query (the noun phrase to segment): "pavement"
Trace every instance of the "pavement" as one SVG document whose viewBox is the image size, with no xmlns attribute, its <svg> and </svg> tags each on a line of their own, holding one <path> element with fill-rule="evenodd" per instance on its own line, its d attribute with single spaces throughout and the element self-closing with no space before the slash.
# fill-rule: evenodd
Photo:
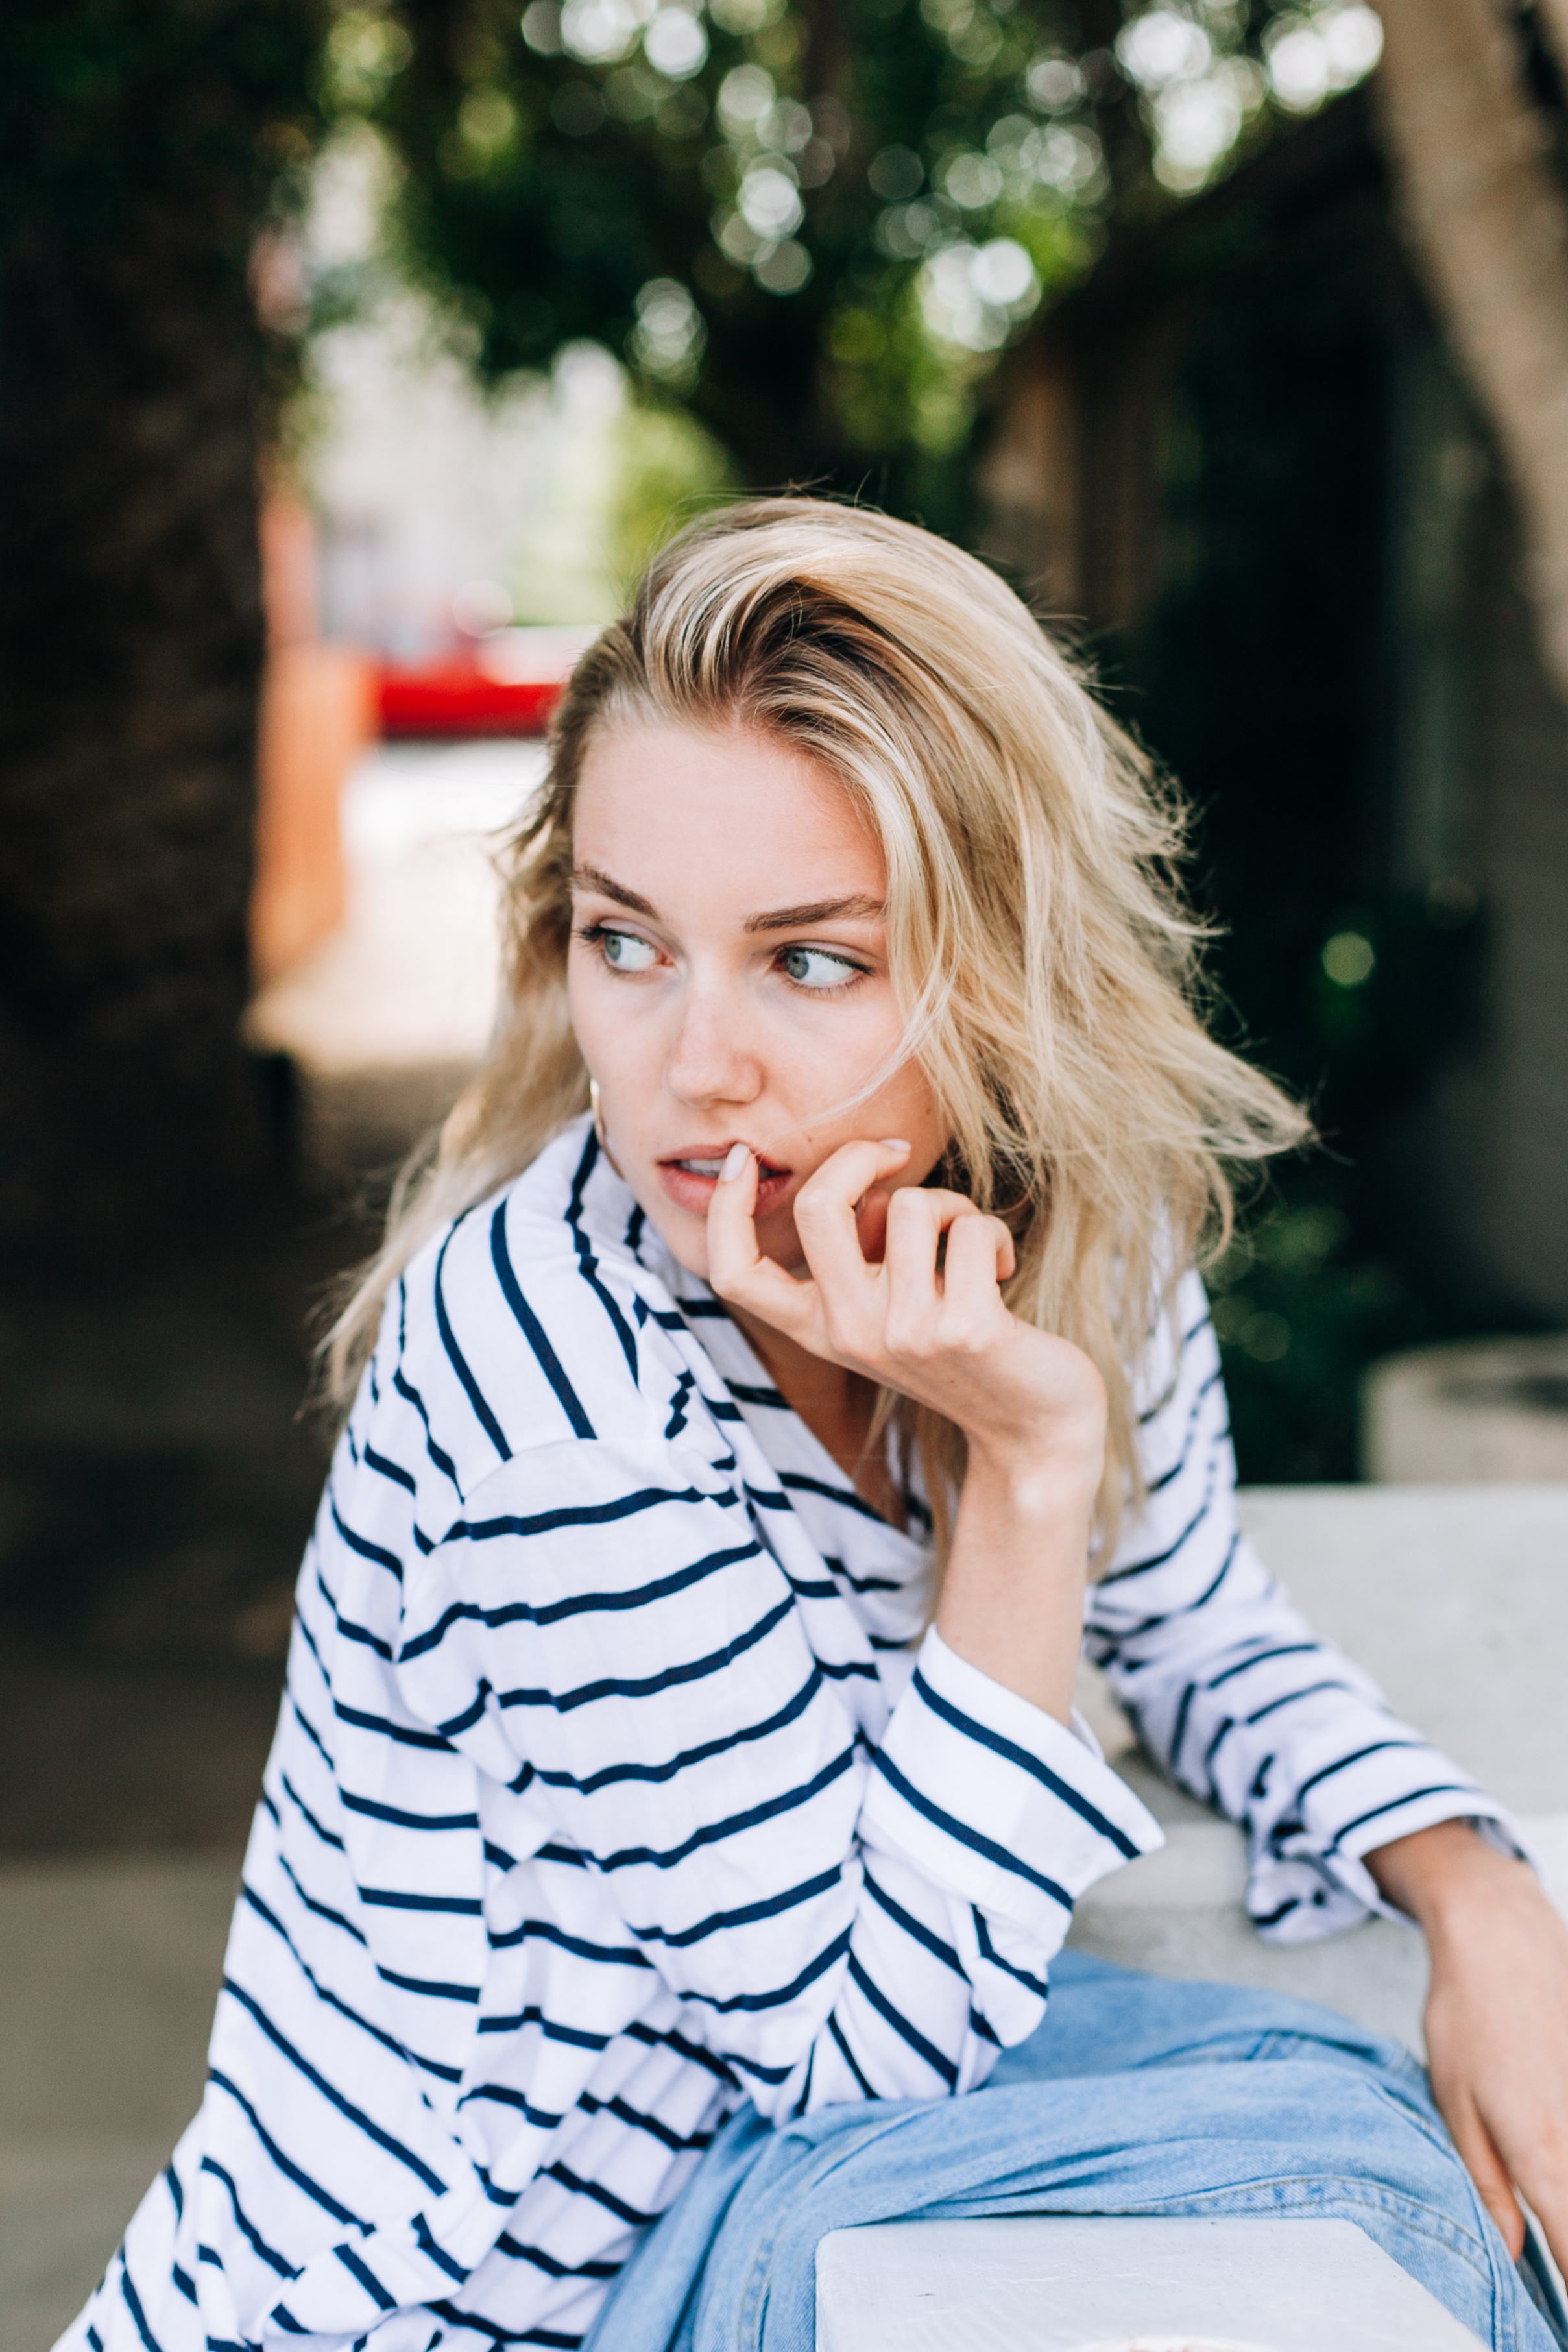
<svg viewBox="0 0 1568 2352">
<path fill-rule="evenodd" d="M 182 1853 L 83 1853 L 0 1864 L 0 2336 L 2 2352 L 46 2352 L 94 2284 L 138 2198 L 162 2165 L 200 2096 L 204 2049 L 240 1858 L 235 1843 Z M 1568 1710 L 1562 1706 L 1562 1664 L 1568 1638 L 1568 1485 L 1466 1488 L 1364 1487 L 1253 1490 L 1244 1513 L 1267 1559 L 1318 1624 L 1381 1676 L 1392 1700 L 1523 1815 L 1558 1899 L 1568 1901 Z M 1084 1696 L 1113 1760 L 1168 1824 L 1167 1849 L 1130 1865 L 1080 1906 L 1074 1945 L 1162 1973 L 1260 1983 L 1326 2001 L 1418 2047 L 1425 1958 L 1415 1931 L 1377 1921 L 1322 1945 L 1274 1952 L 1255 1937 L 1239 1908 L 1244 1873 L 1239 1833 L 1158 1780 L 1138 1753 L 1103 1685 L 1088 1678 Z"/>
</svg>

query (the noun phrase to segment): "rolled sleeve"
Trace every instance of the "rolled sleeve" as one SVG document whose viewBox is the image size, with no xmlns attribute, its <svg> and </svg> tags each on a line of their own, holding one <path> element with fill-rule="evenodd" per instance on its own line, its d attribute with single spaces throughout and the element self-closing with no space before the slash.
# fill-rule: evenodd
<svg viewBox="0 0 1568 2352">
<path fill-rule="evenodd" d="M 1165 1842 L 1156 1822 L 1088 1740 L 963 1660 L 932 1629 L 925 1636 L 910 1685 L 895 1709 L 872 1773 L 861 1817 L 861 1837 L 867 1847 L 894 1854 L 963 1901 L 1034 1938 L 1045 1958 L 1061 1945 L 1077 1898 L 1101 1877 Z"/>
</svg>

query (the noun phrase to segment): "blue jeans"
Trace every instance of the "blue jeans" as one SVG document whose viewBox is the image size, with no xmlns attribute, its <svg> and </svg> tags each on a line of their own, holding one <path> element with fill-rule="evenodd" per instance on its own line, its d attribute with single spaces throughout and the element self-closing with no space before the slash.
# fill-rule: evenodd
<svg viewBox="0 0 1568 2352">
<path fill-rule="evenodd" d="M 1496 2352 L 1548 2352 L 1565 2340 L 1552 2294 L 1528 2264 L 1517 2270 L 1453 2149 L 1417 2063 L 1401 2048 L 1318 2006 L 1239 1988 L 1155 1979 L 1069 1952 L 1053 1962 L 1049 2016 L 1035 2036 L 1003 2057 L 984 2088 L 955 2100 L 835 2106 L 774 2131 L 746 2106 L 721 2131 L 685 2189 L 618 2278 L 582 2352 L 813 2352 L 816 2244 L 833 2229 L 886 2221 L 1025 2213 L 1289 2216 L 1352 2221 Z"/>
</svg>

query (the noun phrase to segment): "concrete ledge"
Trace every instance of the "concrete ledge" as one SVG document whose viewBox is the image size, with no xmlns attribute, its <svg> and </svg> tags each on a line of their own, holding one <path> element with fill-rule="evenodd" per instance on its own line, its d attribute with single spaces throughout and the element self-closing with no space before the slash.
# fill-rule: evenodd
<svg viewBox="0 0 1568 2352">
<path fill-rule="evenodd" d="M 818 2247 L 816 2352 L 1475 2352 L 1479 2340 L 1352 2223 L 1341 2221 L 1252 2219 L 1094 2219 L 1023 2217 L 880 2225 L 831 2233 Z"/>
<path fill-rule="evenodd" d="M 1274 1947 L 1261 1941 L 1243 1910 L 1247 1860 L 1241 1833 L 1227 1822 L 1179 1822 L 1166 1826 L 1167 1845 L 1099 1883 L 1079 1904 L 1068 1941 L 1071 1948 L 1157 1975 L 1240 1983 L 1320 2002 L 1424 2055 L 1422 2021 L 1428 1975 L 1426 1944 L 1415 1928 L 1380 1918 L 1316 1944 Z M 1568 1812 L 1521 1817 L 1521 1824 L 1558 1907 L 1568 1916 Z"/>
</svg>

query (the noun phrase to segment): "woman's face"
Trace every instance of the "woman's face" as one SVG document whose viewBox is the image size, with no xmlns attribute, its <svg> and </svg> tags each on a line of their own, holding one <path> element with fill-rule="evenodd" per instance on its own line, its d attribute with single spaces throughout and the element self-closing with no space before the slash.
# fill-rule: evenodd
<svg viewBox="0 0 1568 2352">
<path fill-rule="evenodd" d="M 801 1185 L 833 1151 L 851 1139 L 903 1137 L 913 1148 L 898 1183 L 920 1182 L 937 1162 L 946 1140 L 930 1086 L 916 1063 L 898 1060 L 903 1026 L 885 959 L 885 863 L 877 840 L 837 782 L 817 763 L 761 732 L 652 724 L 601 731 L 586 753 L 576 804 L 569 999 L 576 1036 L 599 1087 L 609 1148 L 616 1166 L 680 1265 L 707 1276 L 706 1217 L 719 1168 L 735 1141 L 745 1141 L 762 1160 L 756 1223 L 762 1251 L 791 1271 L 802 1262 L 791 1206 Z M 898 1065 L 865 1101 L 841 1108 L 891 1063 Z"/>
</svg>

